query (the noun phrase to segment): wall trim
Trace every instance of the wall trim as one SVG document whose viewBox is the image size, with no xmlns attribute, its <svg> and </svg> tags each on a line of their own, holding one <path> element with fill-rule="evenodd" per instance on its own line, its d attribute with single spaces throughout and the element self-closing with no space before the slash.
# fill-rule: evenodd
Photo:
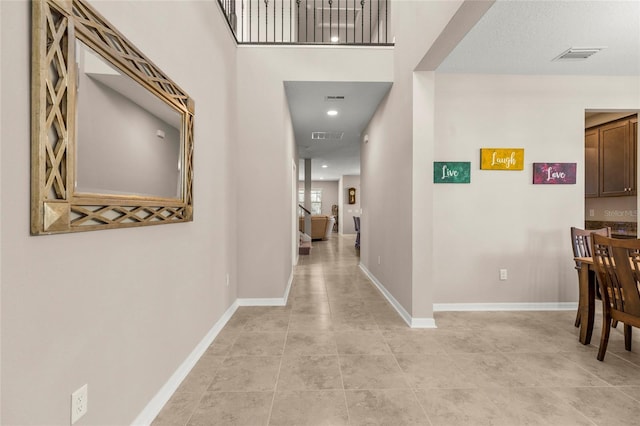
<svg viewBox="0 0 640 426">
<path fill-rule="evenodd" d="M 531 303 L 434 303 L 433 308 L 433 312 L 458 311 L 551 311 L 576 310 L 578 306 L 578 302 L 533 302 Z"/>
<path fill-rule="evenodd" d="M 132 423 L 132 425 L 150 425 L 160 412 L 165 405 L 169 400 L 185 378 L 190 372 L 235 312 L 239 306 L 236 300 L 215 324 L 195 348 L 176 370 L 172 375 L 145 407 Z"/>
<path fill-rule="evenodd" d="M 406 323 L 412 328 L 436 328 L 435 320 L 432 318 L 416 318 L 412 317 L 396 299 L 372 273 L 360 262 L 359 267 L 362 270 L 378 289 Z"/>
<path fill-rule="evenodd" d="M 293 282 L 293 269 L 292 269 L 284 295 L 282 298 L 238 298 L 235 302 L 240 306 L 286 306 L 288 300 L 288 296 Z"/>
</svg>

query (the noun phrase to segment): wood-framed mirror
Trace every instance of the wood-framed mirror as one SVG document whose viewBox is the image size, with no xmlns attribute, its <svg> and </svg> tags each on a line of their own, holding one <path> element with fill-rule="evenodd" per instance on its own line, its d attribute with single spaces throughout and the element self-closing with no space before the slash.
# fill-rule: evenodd
<svg viewBox="0 0 640 426">
<path fill-rule="evenodd" d="M 83 0 L 34 0 L 32 8 L 32 147 L 31 172 L 31 234 L 38 235 L 186 222 L 193 219 L 193 149 L 194 101 L 103 17 Z"/>
</svg>

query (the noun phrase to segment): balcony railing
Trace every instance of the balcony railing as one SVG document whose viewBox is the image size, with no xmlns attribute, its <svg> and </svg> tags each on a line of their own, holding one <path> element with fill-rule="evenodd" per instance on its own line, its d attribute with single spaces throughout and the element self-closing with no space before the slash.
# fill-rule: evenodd
<svg viewBox="0 0 640 426">
<path fill-rule="evenodd" d="M 238 44 L 319 44 L 342 45 L 392 45 L 393 41 L 390 35 L 390 0 L 218 0 Z"/>
</svg>

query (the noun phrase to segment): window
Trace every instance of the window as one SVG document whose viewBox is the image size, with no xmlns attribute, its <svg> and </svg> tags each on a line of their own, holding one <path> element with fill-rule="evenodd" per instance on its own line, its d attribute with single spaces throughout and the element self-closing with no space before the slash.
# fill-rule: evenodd
<svg viewBox="0 0 640 426">
<path fill-rule="evenodd" d="M 322 189 L 311 189 L 311 209 L 312 215 L 320 215 L 322 210 Z M 304 206 L 304 189 L 299 189 L 299 203 Z"/>
</svg>

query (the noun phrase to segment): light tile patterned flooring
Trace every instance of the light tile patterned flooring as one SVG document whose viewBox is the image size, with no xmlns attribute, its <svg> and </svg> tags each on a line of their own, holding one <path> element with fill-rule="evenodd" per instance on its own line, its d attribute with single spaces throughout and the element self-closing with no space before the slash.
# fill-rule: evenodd
<svg viewBox="0 0 640 426">
<path fill-rule="evenodd" d="M 605 363 L 595 360 L 601 328 L 598 316 L 591 346 L 579 345 L 573 312 L 493 312 L 435 313 L 437 329 L 409 329 L 359 269 L 352 238 L 333 235 L 330 241 L 315 243 L 310 257 L 300 256 L 287 307 L 241 307 L 237 311 L 156 419 L 154 426 L 173 425 L 392 425 L 505 425 L 640 425 L 640 340 L 636 329 L 633 352 L 625 352 L 621 326 L 613 330 Z"/>
</svg>

